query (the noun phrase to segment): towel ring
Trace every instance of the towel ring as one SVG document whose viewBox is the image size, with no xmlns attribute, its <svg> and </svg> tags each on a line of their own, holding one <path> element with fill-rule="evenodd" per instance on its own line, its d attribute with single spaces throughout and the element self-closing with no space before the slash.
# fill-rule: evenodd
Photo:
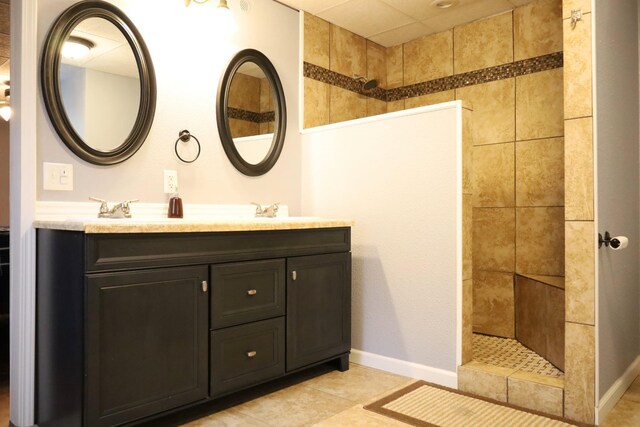
<svg viewBox="0 0 640 427">
<path fill-rule="evenodd" d="M 187 130 L 183 130 L 179 132 L 179 136 L 175 143 L 175 147 L 174 148 L 176 156 L 184 163 L 191 163 L 195 162 L 198 158 L 200 154 L 201 150 L 201 146 L 199 140 Z M 186 160 L 182 158 L 178 152 L 178 142 L 181 141 L 185 143 L 189 142 L 192 138 L 196 141 L 198 149 L 197 153 L 194 159 L 190 160 Z"/>
</svg>

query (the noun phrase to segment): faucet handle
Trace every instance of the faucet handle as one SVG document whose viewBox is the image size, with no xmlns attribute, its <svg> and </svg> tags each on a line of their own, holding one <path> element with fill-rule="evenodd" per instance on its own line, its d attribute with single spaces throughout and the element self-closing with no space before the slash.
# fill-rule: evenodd
<svg viewBox="0 0 640 427">
<path fill-rule="evenodd" d="M 89 197 L 90 200 L 100 202 L 101 204 L 100 209 L 100 213 L 106 213 L 110 210 L 108 208 L 107 201 L 102 199 L 93 197 Z"/>
<path fill-rule="evenodd" d="M 264 212 L 261 204 L 254 202 L 252 202 L 250 203 L 256 206 L 256 215 L 259 215 L 263 213 Z"/>
<path fill-rule="evenodd" d="M 129 217 L 130 215 L 130 208 L 129 204 L 134 202 L 138 202 L 140 200 L 138 199 L 132 199 L 130 200 L 126 200 L 121 203 L 121 208 L 125 216 Z"/>
</svg>

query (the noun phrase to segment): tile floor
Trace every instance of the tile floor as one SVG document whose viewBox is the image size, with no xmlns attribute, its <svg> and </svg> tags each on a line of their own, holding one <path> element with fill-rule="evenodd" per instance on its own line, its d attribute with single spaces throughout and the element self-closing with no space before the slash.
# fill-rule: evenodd
<svg viewBox="0 0 640 427">
<path fill-rule="evenodd" d="M 411 383 L 413 379 L 378 370 L 352 364 L 350 370 L 344 373 L 333 371 L 246 402 L 214 414 L 182 425 L 186 427 L 240 426 L 307 426 L 334 427 L 339 426 L 400 427 L 408 425 L 362 409 L 364 405 Z M 640 427 L 640 376 L 630 387 L 601 426 L 606 427 Z M 8 387 L 6 382 L 0 382 L 0 427 L 8 426 Z"/>
</svg>

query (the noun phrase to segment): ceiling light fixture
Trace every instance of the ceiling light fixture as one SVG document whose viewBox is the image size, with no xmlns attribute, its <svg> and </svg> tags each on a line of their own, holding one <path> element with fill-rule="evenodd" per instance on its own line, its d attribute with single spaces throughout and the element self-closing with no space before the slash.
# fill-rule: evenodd
<svg viewBox="0 0 640 427">
<path fill-rule="evenodd" d="M 72 59 L 79 59 L 85 57 L 89 52 L 95 45 L 94 43 L 86 39 L 74 36 L 70 36 L 65 42 L 62 48 L 62 56 Z"/>
<path fill-rule="evenodd" d="M 224 33 L 235 33 L 237 30 L 237 26 L 235 20 L 226 0 L 219 0 L 214 17 L 216 26 L 218 28 Z M 186 6 L 190 6 L 191 2 L 198 4 L 202 4 L 210 0 L 185 0 Z"/>
<path fill-rule="evenodd" d="M 445 9 L 449 8 L 453 6 L 457 3 L 455 0 L 437 0 L 433 2 L 432 1 L 432 6 L 441 9 Z"/>
<path fill-rule="evenodd" d="M 1 101 L 0 104 L 0 117 L 2 117 L 5 121 L 9 121 L 12 115 L 12 109 L 10 105 L 10 89 L 8 88 L 4 90 L 5 97 L 5 101 Z"/>
</svg>

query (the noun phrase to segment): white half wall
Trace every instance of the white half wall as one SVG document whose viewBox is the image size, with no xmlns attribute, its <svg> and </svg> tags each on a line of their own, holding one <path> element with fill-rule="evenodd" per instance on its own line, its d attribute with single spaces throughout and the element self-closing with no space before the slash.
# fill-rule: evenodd
<svg viewBox="0 0 640 427">
<path fill-rule="evenodd" d="M 458 101 L 351 121 L 304 131 L 302 142 L 302 214 L 307 215 L 353 219 L 352 238 L 353 265 L 352 346 L 361 360 L 392 360 L 385 368 L 399 373 L 424 372 L 428 380 L 455 385 L 455 373 L 460 350 L 458 313 L 459 285 L 461 281 L 461 160 L 460 140 L 461 107 Z M 443 376 L 442 371 L 451 373 Z"/>
</svg>

